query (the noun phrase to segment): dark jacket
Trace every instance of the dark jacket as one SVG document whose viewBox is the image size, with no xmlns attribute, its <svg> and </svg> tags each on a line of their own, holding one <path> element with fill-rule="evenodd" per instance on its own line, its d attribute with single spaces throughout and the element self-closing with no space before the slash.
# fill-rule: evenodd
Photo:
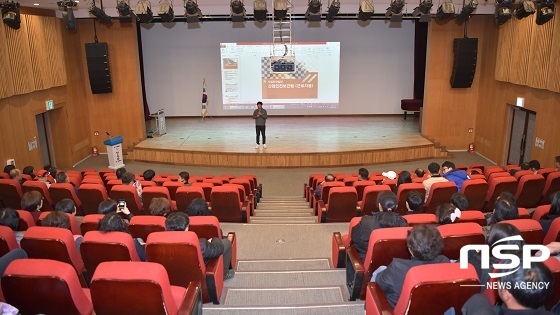
<svg viewBox="0 0 560 315">
<path fill-rule="evenodd" d="M 560 217 L 560 215 L 548 215 L 548 219 L 544 220 L 538 220 L 541 225 L 545 236 L 547 234 L 550 228 L 552 223 L 555 219 Z"/>
<path fill-rule="evenodd" d="M 488 299 L 482 294 L 475 294 L 465 303 L 461 310 L 462 315 L 548 315 L 554 313 L 544 310 L 540 309 L 514 310 L 510 310 L 504 305 L 499 305 L 493 306 Z"/>
<path fill-rule="evenodd" d="M 370 215 L 363 216 L 359 223 L 352 229 L 351 238 L 353 245 L 356 249 L 359 256 L 363 264 L 368 249 L 370 234 L 376 229 L 380 228 L 379 221 L 378 217 L 381 212 L 376 212 L 369 216 Z"/>
<path fill-rule="evenodd" d="M 207 265 L 211 259 L 218 257 L 224 253 L 224 248 L 223 244 L 219 238 L 213 237 L 211 242 L 204 238 L 199 239 L 202 256 L 204 260 L 205 265 Z"/>
<path fill-rule="evenodd" d="M 469 179 L 468 175 L 467 175 L 466 171 L 457 169 L 453 169 L 443 175 L 443 177 L 447 179 L 449 181 L 453 182 L 457 185 L 459 192 L 461 189 L 462 185 L 465 180 Z"/>
</svg>

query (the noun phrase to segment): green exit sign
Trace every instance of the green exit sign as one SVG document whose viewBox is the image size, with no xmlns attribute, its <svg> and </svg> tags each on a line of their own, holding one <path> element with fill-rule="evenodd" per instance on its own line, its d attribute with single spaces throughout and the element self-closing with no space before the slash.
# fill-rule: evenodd
<svg viewBox="0 0 560 315">
<path fill-rule="evenodd" d="M 46 102 L 46 108 L 47 112 L 48 110 L 52 110 L 54 107 L 54 102 L 53 100 L 49 100 L 47 101 Z"/>
</svg>

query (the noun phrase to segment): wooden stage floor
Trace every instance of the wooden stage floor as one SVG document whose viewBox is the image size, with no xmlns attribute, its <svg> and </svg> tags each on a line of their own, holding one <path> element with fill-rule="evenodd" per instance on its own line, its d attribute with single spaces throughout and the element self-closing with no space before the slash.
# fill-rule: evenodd
<svg viewBox="0 0 560 315">
<path fill-rule="evenodd" d="M 209 118 L 202 122 L 200 118 L 166 118 L 167 134 L 160 137 L 148 138 L 135 146 L 127 158 L 139 160 L 179 164 L 235 166 L 241 167 L 251 165 L 262 167 L 345 165 L 356 165 L 370 163 L 395 161 L 395 158 L 382 162 L 379 158 L 363 157 L 372 152 L 398 151 L 402 153 L 396 160 L 410 160 L 418 158 L 436 157 L 425 152 L 420 156 L 408 155 L 402 150 L 434 147 L 433 143 L 420 135 L 417 118 L 411 117 L 405 121 L 399 116 L 373 116 L 361 117 L 355 116 L 333 117 L 292 117 L 270 116 L 267 122 L 267 149 L 255 149 L 255 131 L 254 122 L 251 117 L 235 117 Z M 220 160 L 209 161 L 205 159 L 221 156 Z M 332 157 L 324 161 L 318 161 L 328 156 Z M 311 162 L 314 157 L 318 162 Z M 333 160 L 334 155 L 338 156 Z"/>
</svg>

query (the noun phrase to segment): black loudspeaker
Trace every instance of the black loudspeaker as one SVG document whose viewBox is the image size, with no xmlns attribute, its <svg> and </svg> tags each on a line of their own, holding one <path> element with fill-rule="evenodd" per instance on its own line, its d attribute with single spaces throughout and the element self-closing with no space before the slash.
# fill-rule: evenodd
<svg viewBox="0 0 560 315">
<path fill-rule="evenodd" d="M 109 64 L 107 43 L 86 43 L 85 45 L 89 79 L 91 88 L 92 94 L 97 94 L 112 93 L 112 87 Z"/>
<path fill-rule="evenodd" d="M 470 88 L 472 84 L 475 74 L 477 62 L 478 42 L 478 38 L 458 38 L 454 40 L 454 57 L 453 68 L 450 82 L 452 88 Z"/>
</svg>

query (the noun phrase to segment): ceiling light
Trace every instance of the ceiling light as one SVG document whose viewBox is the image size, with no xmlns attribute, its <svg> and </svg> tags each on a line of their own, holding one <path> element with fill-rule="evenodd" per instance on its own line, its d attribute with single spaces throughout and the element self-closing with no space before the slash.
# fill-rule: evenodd
<svg viewBox="0 0 560 315">
<path fill-rule="evenodd" d="M 420 17 L 418 22 L 429 22 L 431 19 L 431 9 L 433 5 L 432 1 L 430 0 L 422 0 L 419 5 L 418 7 L 414 8 L 414 10 L 412 14 L 413 17 Z"/>
<path fill-rule="evenodd" d="M 385 16 L 387 18 L 391 17 L 390 21 L 393 22 L 401 22 L 402 20 L 402 12 L 405 4 L 404 0 L 392 0 L 390 4 L 390 6 L 387 10 Z"/>
<path fill-rule="evenodd" d="M 240 0 L 231 0 L 230 3 L 231 12 L 230 15 L 232 19 L 232 22 L 243 22 L 245 21 L 246 11 L 244 5 L 244 3 Z"/>
<path fill-rule="evenodd" d="M 91 1 L 91 6 L 89 10 L 90 14 L 94 15 L 97 19 L 98 17 L 99 22 L 106 24 L 111 24 L 112 22 L 112 18 L 104 12 L 102 2 L 102 0 L 100 0 L 100 2 L 101 8 L 96 6 L 96 4 L 95 0 Z"/>
<path fill-rule="evenodd" d="M 450 19 L 455 17 L 455 8 L 453 2 L 449 0 L 447 0 L 442 3 L 439 7 L 436 13 L 436 19 L 441 20 L 445 20 Z"/>
<path fill-rule="evenodd" d="M 262 21 L 266 20 L 267 14 L 267 4 L 266 0 L 255 0 L 254 3 L 254 19 L 259 22 L 264 22 Z"/>
<path fill-rule="evenodd" d="M 498 25 L 502 25 L 511 19 L 513 10 L 513 1 L 515 0 L 497 0 L 495 12 L 495 18 L 496 22 Z"/>
<path fill-rule="evenodd" d="M 478 4 L 477 0 L 470 0 L 469 4 L 464 5 L 462 9 L 458 15 L 456 17 L 457 20 L 461 22 L 468 20 L 473 13 L 476 9 Z"/>
<path fill-rule="evenodd" d="M 514 12 L 514 16 L 518 19 L 522 19 L 531 15 L 535 13 L 536 11 L 535 6 L 533 2 L 529 0 L 522 0 L 519 4 L 517 8 Z"/>
<path fill-rule="evenodd" d="M 66 0 L 63 1 L 59 1 L 58 0 L 57 5 L 62 12 L 63 21 L 64 21 L 67 29 L 70 30 L 75 30 L 76 28 L 76 22 L 73 11 L 74 10 L 72 9 L 78 5 L 78 1 Z"/>
<path fill-rule="evenodd" d="M 153 13 L 151 9 L 151 3 L 147 0 L 139 0 L 137 4 L 135 9 L 135 13 L 139 22 L 144 23 L 148 23 L 152 22 L 153 18 Z"/>
<path fill-rule="evenodd" d="M 538 25 L 542 25 L 546 23 L 551 20 L 554 16 L 554 10 L 555 6 L 554 4 L 555 0 L 546 0 L 539 2 L 537 6 L 537 11 L 536 24 Z"/>
<path fill-rule="evenodd" d="M 39 3 L 35 3 L 32 5 L 36 6 L 39 6 Z"/>
<path fill-rule="evenodd" d="M 21 17 L 19 9 L 20 5 L 18 2 L 8 1 L 4 2 L 1 2 L 0 5 L 3 23 L 16 30 L 20 28 L 21 24 Z"/>
<path fill-rule="evenodd" d="M 366 21 L 370 19 L 373 16 L 374 12 L 373 0 L 362 0 L 360 4 L 358 15 L 358 19 L 362 21 Z"/>
<path fill-rule="evenodd" d="M 287 0 L 274 0 L 273 4 L 274 6 L 274 18 L 278 20 L 282 20 L 286 17 L 288 8 Z"/>
<path fill-rule="evenodd" d="M 173 4 L 171 0 L 161 0 L 158 5 L 158 14 L 162 21 L 168 23 L 173 21 L 175 17 L 173 8 Z"/>
<path fill-rule="evenodd" d="M 320 0 L 308 0 L 308 8 L 305 14 L 306 19 L 309 21 L 320 21 L 321 19 L 321 12 L 322 4 Z"/>
<path fill-rule="evenodd" d="M 197 23 L 199 22 L 201 17 L 203 16 L 201 11 L 198 6 L 197 2 L 194 0 L 184 0 L 185 15 L 187 19 L 187 23 Z"/>
<path fill-rule="evenodd" d="M 329 5 L 328 10 L 327 16 L 326 18 L 328 22 L 333 22 L 340 9 L 340 2 L 339 0 L 335 0 Z"/>
</svg>

